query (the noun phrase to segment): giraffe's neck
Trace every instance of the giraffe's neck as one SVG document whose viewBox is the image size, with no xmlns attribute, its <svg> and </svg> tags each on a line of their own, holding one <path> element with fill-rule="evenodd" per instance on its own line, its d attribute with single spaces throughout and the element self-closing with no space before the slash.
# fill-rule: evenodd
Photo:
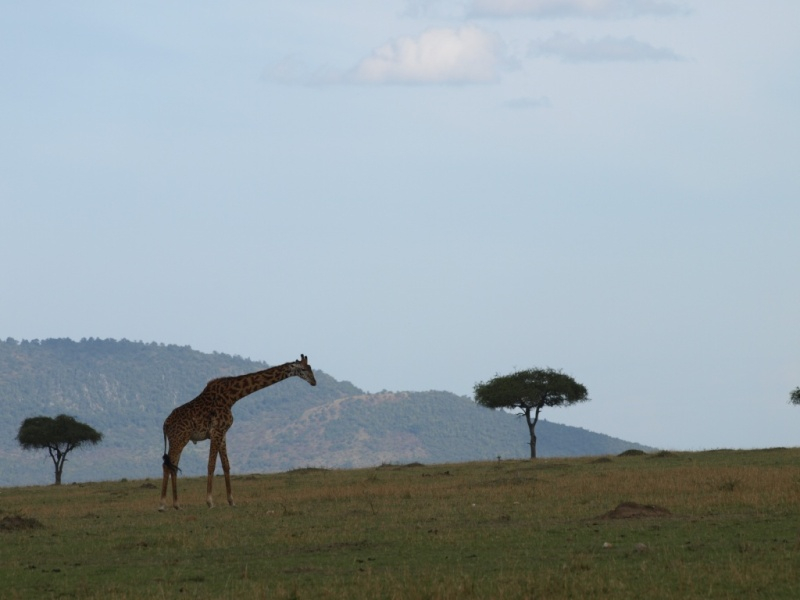
<svg viewBox="0 0 800 600">
<path fill-rule="evenodd" d="M 264 388 L 288 378 L 295 374 L 291 362 L 257 372 L 239 376 L 227 377 L 214 380 L 208 384 L 207 389 L 223 395 L 227 402 L 231 406 L 240 399 Z"/>
</svg>

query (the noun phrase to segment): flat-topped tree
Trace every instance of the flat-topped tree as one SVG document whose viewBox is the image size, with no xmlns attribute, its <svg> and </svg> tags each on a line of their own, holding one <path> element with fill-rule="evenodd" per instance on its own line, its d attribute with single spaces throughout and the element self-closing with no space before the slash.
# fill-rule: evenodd
<svg viewBox="0 0 800 600">
<path fill-rule="evenodd" d="M 565 406 L 589 400 L 586 387 L 578 383 L 571 377 L 550 368 L 522 370 L 503 376 L 497 376 L 487 382 L 480 382 L 474 386 L 475 399 L 478 404 L 494 409 L 503 408 L 520 410 L 526 418 L 530 434 L 531 459 L 536 458 L 536 440 L 535 429 L 541 410 L 545 407 Z"/>
<path fill-rule="evenodd" d="M 16 438 L 22 448 L 28 450 L 47 448 L 55 466 L 55 485 L 60 485 L 64 463 L 69 452 L 87 443 L 94 445 L 102 440 L 103 434 L 98 432 L 88 425 L 80 422 L 71 416 L 61 414 L 54 418 L 43 416 L 32 417 L 25 419 L 21 425 Z"/>
</svg>

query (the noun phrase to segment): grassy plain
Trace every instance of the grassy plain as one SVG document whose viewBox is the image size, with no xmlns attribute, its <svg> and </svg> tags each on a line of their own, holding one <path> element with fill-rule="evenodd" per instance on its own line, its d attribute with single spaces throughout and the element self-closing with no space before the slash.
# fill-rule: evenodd
<svg viewBox="0 0 800 600">
<path fill-rule="evenodd" d="M 800 598 L 800 449 L 770 449 L 526 461 L 506 461 L 436 465 L 387 465 L 377 468 L 339 471 L 306 469 L 279 474 L 234 477 L 235 509 L 225 504 L 222 478 L 215 480 L 216 508 L 205 507 L 205 478 L 180 478 L 182 511 L 157 512 L 160 480 L 106 482 L 56 486 L 0 489 L 0 597 L 5 598 L 329 598 L 333 599 L 372 598 L 638 598 Z M 628 511 L 626 519 L 612 511 L 625 501 L 644 505 Z M 668 509 L 667 515 L 645 506 Z"/>
</svg>

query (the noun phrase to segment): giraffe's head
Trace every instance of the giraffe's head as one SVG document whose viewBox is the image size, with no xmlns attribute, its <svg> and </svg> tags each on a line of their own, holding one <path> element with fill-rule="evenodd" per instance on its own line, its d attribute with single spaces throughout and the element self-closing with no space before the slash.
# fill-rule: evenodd
<svg viewBox="0 0 800 600">
<path fill-rule="evenodd" d="M 293 374 L 308 382 L 311 386 L 316 386 L 316 380 L 312 369 L 308 363 L 308 360 L 306 355 L 301 354 L 301 358 L 293 363 L 292 362 L 293 370 Z"/>
</svg>

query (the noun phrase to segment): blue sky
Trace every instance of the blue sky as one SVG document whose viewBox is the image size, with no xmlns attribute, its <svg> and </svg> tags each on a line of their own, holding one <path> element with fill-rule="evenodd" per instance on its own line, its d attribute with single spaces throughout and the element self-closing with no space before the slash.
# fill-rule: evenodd
<svg viewBox="0 0 800 600">
<path fill-rule="evenodd" d="M 344 0 L 295 2 L 6 2 L 0 5 L 0 194 L 4 292 L 0 298 L 0 338 L 98 337 L 162 342 L 239 355 L 276 364 L 307 354 L 314 367 L 370 391 L 438 389 L 471 396 L 474 383 L 520 368 L 559 367 L 589 388 L 591 403 L 543 413 L 545 418 L 672 450 L 800 444 L 800 410 L 787 404 L 790 391 L 800 383 L 800 41 L 800 2 L 624 0 Z"/>
</svg>

